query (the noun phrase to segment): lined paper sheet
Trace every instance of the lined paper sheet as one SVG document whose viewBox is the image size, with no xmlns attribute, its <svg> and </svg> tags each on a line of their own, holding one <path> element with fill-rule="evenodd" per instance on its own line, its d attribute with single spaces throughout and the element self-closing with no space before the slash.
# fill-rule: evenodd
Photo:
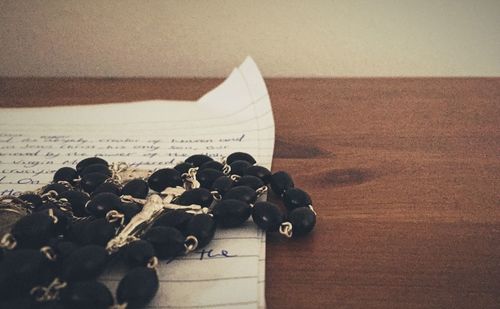
<svg viewBox="0 0 500 309">
<path fill-rule="evenodd" d="M 16 109 L 8 108 L 0 109 L 0 194 L 5 195 L 37 188 L 49 182 L 55 170 L 63 166 L 73 166 L 80 160 L 89 156 L 101 156 L 110 162 L 124 161 L 135 167 L 152 169 L 172 166 L 192 154 L 203 153 L 219 159 L 235 151 L 250 152 L 261 166 L 271 167 L 274 142 L 274 122 L 269 97 L 259 70 L 251 58 L 247 58 L 241 66 L 234 69 L 228 78 L 219 86 L 195 102 L 179 101 L 154 101 L 76 106 Z M 158 294 L 150 304 L 150 308 L 213 308 L 217 307 L 246 308 L 265 307 L 264 287 L 265 255 L 265 234 L 256 229 L 252 222 L 248 221 L 243 228 L 227 230 L 218 229 L 214 240 L 206 248 L 170 262 L 162 261 L 159 268 L 161 284 Z M 113 288 L 124 274 L 119 269 L 105 274 L 101 279 Z"/>
</svg>

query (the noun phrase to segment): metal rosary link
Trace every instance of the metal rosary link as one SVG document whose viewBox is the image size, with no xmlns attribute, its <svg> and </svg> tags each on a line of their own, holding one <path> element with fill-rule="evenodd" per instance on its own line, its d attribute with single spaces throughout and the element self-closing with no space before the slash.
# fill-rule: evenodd
<svg viewBox="0 0 500 309">
<path fill-rule="evenodd" d="M 50 208 L 49 210 L 48 208 L 48 216 L 52 219 L 53 223 L 53 224 L 57 224 L 59 220 L 57 216 L 54 213 L 54 209 Z"/>
<path fill-rule="evenodd" d="M 7 233 L 3 235 L 3 236 L 0 240 L 0 248 L 9 249 L 7 250 L 12 250 L 17 246 L 17 242 L 13 235 L 11 233 Z"/>
<path fill-rule="evenodd" d="M 59 199 L 58 200 L 57 205 L 59 209 L 65 212 L 71 212 L 72 215 L 72 209 L 71 204 L 67 198 L 61 198 Z"/>
<path fill-rule="evenodd" d="M 223 166 L 222 171 L 226 176 L 230 174 L 231 170 L 231 166 L 227 164 L 227 159 L 228 158 L 224 157 L 221 159 L 221 163 Z"/>
<path fill-rule="evenodd" d="M 37 302 L 45 302 L 52 301 L 57 299 L 59 295 L 59 291 L 67 286 L 67 283 L 56 277 L 47 287 L 43 286 L 36 286 L 30 290 L 30 294 L 34 297 Z"/>
<path fill-rule="evenodd" d="M 281 234 L 287 237 L 287 238 L 291 238 L 293 233 L 293 227 L 291 223 L 289 222 L 282 222 L 279 229 L 280 234 Z"/>
<path fill-rule="evenodd" d="M 70 182 L 61 180 L 56 182 L 59 184 L 61 184 L 65 186 L 66 188 L 71 189 L 73 186 Z"/>
<path fill-rule="evenodd" d="M 41 198 L 45 201 L 47 201 L 57 203 L 58 192 L 54 190 L 50 190 L 43 194 L 41 194 Z"/>
<path fill-rule="evenodd" d="M 264 186 L 260 187 L 256 190 L 257 196 L 258 198 L 267 193 L 268 192 L 268 188 L 265 184 Z"/>
<path fill-rule="evenodd" d="M 198 167 L 194 168 L 190 168 L 187 173 L 183 173 L 181 176 L 182 181 L 183 179 L 184 185 L 184 189 L 187 190 L 195 189 L 200 187 L 200 183 L 198 182 L 196 178 L 196 174 L 198 170 Z"/>
<path fill-rule="evenodd" d="M 106 219 L 109 223 L 120 222 L 120 226 L 123 226 L 124 224 L 125 219 L 125 215 L 121 213 L 116 210 L 112 210 L 108 212 L 105 217 Z"/>
<path fill-rule="evenodd" d="M 236 174 L 232 174 L 231 176 L 230 174 L 230 179 L 234 181 L 234 182 L 238 182 L 241 177 L 242 176 L 240 176 Z"/>
<path fill-rule="evenodd" d="M 52 248 L 53 247 L 47 246 L 45 246 L 40 249 L 40 250 L 45 256 L 48 260 L 52 261 L 56 261 L 57 256 L 55 252 Z"/>
<path fill-rule="evenodd" d="M 198 240 L 195 236 L 189 235 L 191 236 L 187 236 L 184 244 L 185 248 L 185 254 L 192 252 L 197 249 L 198 245 Z"/>
<path fill-rule="evenodd" d="M 214 190 L 215 191 L 210 191 L 210 192 L 212 196 L 215 201 L 219 201 L 222 200 L 222 196 L 218 191 Z"/>
<path fill-rule="evenodd" d="M 149 268 L 154 269 L 156 270 L 159 263 L 159 261 L 157 257 L 155 256 L 153 256 L 148 262 L 146 266 Z"/>
</svg>

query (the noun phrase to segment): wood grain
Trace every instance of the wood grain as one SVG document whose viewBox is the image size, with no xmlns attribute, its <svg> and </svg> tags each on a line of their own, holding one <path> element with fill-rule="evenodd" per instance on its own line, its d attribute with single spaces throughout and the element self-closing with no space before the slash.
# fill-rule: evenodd
<svg viewBox="0 0 500 309">
<path fill-rule="evenodd" d="M 294 177 L 296 185 L 311 193 L 318 216 L 317 228 L 309 237 L 290 241 L 274 235 L 269 235 L 267 250 L 267 300 L 269 308 L 500 308 L 500 78 L 414 78 L 392 79 L 377 78 L 369 79 L 267 79 L 276 123 L 276 146 L 272 169 L 289 171 Z M 9 79 L 0 79 L 0 106 L 30 106 L 101 103 L 150 99 L 196 99 L 221 81 L 213 79 Z"/>
</svg>

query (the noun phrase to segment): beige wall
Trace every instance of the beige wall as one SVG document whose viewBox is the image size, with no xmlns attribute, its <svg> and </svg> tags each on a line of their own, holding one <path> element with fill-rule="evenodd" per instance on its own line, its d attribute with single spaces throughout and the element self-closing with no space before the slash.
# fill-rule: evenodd
<svg viewBox="0 0 500 309">
<path fill-rule="evenodd" d="M 277 1 L 221 1 L 182 0 L 170 1 L 110 1 L 88 0 L 68 1 L 0 0 L 0 76 L 224 76 L 247 55 L 252 55 L 266 76 L 500 76 L 500 0 L 390 1 L 313 1 L 299 0 Z"/>
</svg>

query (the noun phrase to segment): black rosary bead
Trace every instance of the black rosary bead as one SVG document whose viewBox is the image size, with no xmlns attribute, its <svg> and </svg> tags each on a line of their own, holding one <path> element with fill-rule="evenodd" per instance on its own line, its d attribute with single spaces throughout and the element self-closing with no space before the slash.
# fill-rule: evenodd
<svg viewBox="0 0 500 309">
<path fill-rule="evenodd" d="M 7 252 L 5 257 L 0 264 L 0 299 L 4 299 L 22 296 L 28 293 L 33 286 L 40 284 L 45 284 L 51 281 L 53 276 L 50 265 L 50 261 L 46 258 L 44 254 L 37 250 L 31 249 L 20 249 L 13 251 Z"/>
<path fill-rule="evenodd" d="M 124 247 L 123 251 L 124 255 L 124 259 L 127 265 L 131 267 L 147 266 L 147 265 L 155 255 L 155 251 L 153 246 L 150 242 L 143 240 L 137 240 L 130 243 Z"/>
<path fill-rule="evenodd" d="M 149 191 L 148 183 L 145 181 L 141 179 L 133 179 L 125 184 L 122 189 L 121 191 L 121 195 L 130 195 L 136 198 L 143 199 L 145 199 Z"/>
<path fill-rule="evenodd" d="M 115 210 L 120 207 L 122 202 L 118 196 L 112 193 L 107 192 L 103 192 L 98 194 L 90 199 L 86 206 L 86 209 L 88 213 L 96 217 L 103 217 L 111 210 Z"/>
<path fill-rule="evenodd" d="M 188 223 L 186 229 L 186 235 L 196 237 L 198 241 L 198 248 L 202 248 L 208 244 L 213 238 L 215 233 L 216 225 L 214 220 L 211 215 L 205 214 L 199 214 L 192 217 Z"/>
<path fill-rule="evenodd" d="M 36 307 L 34 308 L 39 309 L 67 309 L 62 302 L 58 301 L 47 301 L 49 302 L 38 303 Z M 32 307 L 28 308 L 31 309 L 35 309 Z"/>
<path fill-rule="evenodd" d="M 256 201 L 257 197 L 257 194 L 255 190 L 250 187 L 246 186 L 238 186 L 231 189 L 224 195 L 223 199 L 235 199 L 240 200 L 248 204 L 252 204 Z"/>
<path fill-rule="evenodd" d="M 266 185 L 270 182 L 272 174 L 268 169 L 262 166 L 254 165 L 249 167 L 244 171 L 244 176 L 250 175 L 253 176 L 260 178 Z"/>
<path fill-rule="evenodd" d="M 77 217 L 83 217 L 88 216 L 88 214 L 85 208 L 85 204 L 90 200 L 90 198 L 88 194 L 84 192 L 73 190 L 69 190 L 62 193 L 58 196 L 59 200 L 64 199 L 66 199 L 69 203 L 71 207 L 73 215 Z"/>
<path fill-rule="evenodd" d="M 169 168 L 163 168 L 165 169 L 160 169 L 155 172 L 149 177 L 148 182 L 149 187 L 153 190 L 157 192 L 161 192 L 167 188 L 167 187 L 171 187 L 182 186 L 183 183 L 181 178 L 181 174 L 177 170 Z"/>
<path fill-rule="evenodd" d="M 181 175 L 185 173 L 188 173 L 189 169 L 194 167 L 194 165 L 190 163 L 186 162 L 183 162 L 178 164 L 173 168 L 178 171 Z"/>
<path fill-rule="evenodd" d="M 102 164 L 92 164 L 87 166 L 82 170 L 80 171 L 79 175 L 82 177 L 90 173 L 99 173 L 107 175 L 109 177 L 113 176 L 112 175 L 112 173 L 108 165 Z"/>
<path fill-rule="evenodd" d="M 91 221 L 92 220 L 84 220 L 80 221 L 76 221 L 71 224 L 69 231 L 66 237 L 64 238 L 66 239 L 81 245 L 85 243 L 84 235 L 83 233 L 86 227 Z"/>
<path fill-rule="evenodd" d="M 236 186 L 246 186 L 250 187 L 255 190 L 264 186 L 264 182 L 259 178 L 255 176 L 247 175 L 248 176 L 243 176 L 238 179 L 235 185 Z"/>
<path fill-rule="evenodd" d="M 189 157 L 185 160 L 185 162 L 190 163 L 195 167 L 199 167 L 203 164 L 209 161 L 213 161 L 214 160 L 210 157 L 206 155 L 201 154 L 197 154 Z"/>
<path fill-rule="evenodd" d="M 315 225 L 316 221 L 316 216 L 314 212 L 311 208 L 307 207 L 301 207 L 293 210 L 289 213 L 287 219 L 292 225 L 292 237 L 299 237 L 307 234 L 312 231 Z"/>
<path fill-rule="evenodd" d="M 237 227 L 244 223 L 249 217 L 251 213 L 251 209 L 250 205 L 242 201 L 234 199 L 224 199 L 215 205 L 212 211 L 214 218 L 218 225 L 228 228 Z"/>
<path fill-rule="evenodd" d="M 42 194 L 48 193 L 49 191 L 53 191 L 57 192 L 58 195 L 64 192 L 69 190 L 70 188 L 65 185 L 61 183 L 53 183 L 49 184 L 43 188 Z"/>
<path fill-rule="evenodd" d="M 185 233 L 187 225 L 193 216 L 193 214 L 188 213 L 182 210 L 171 210 L 163 214 L 157 219 L 154 221 L 153 226 L 158 226 L 173 227 L 184 233 Z"/>
<path fill-rule="evenodd" d="M 215 180 L 220 177 L 224 175 L 220 170 L 218 170 L 210 168 L 205 169 L 197 172 L 196 177 L 197 181 L 199 182 L 201 187 L 206 188 L 211 188 Z"/>
<path fill-rule="evenodd" d="M 74 180 L 78 178 L 78 174 L 77 174 L 76 170 L 70 167 L 62 167 L 56 171 L 53 177 L 53 182 L 64 181 L 68 182 L 73 185 L 74 185 Z"/>
<path fill-rule="evenodd" d="M 257 202 L 252 209 L 252 217 L 255 224 L 265 231 L 268 232 L 277 232 L 279 229 L 284 217 L 282 212 L 277 205 L 267 202 L 261 201 L 263 202 Z"/>
<path fill-rule="evenodd" d="M 45 210 L 57 208 L 57 204 L 58 204 L 54 199 L 53 201 L 51 197 L 50 199 L 44 199 L 44 201 L 41 207 L 35 210 L 33 210 L 33 213 L 42 212 L 47 211 Z"/>
<path fill-rule="evenodd" d="M 271 176 L 271 178 L 270 183 L 272 191 L 277 195 L 282 196 L 286 190 L 287 190 L 294 187 L 294 183 L 290 175 L 287 173 L 283 171 L 279 171 L 275 173 Z"/>
<path fill-rule="evenodd" d="M 60 295 L 61 301 L 66 308 L 77 309 L 109 309 L 113 304 L 113 296 L 107 287 L 103 284 L 97 281 L 90 280 L 88 281 L 70 282 L 62 291 Z"/>
<path fill-rule="evenodd" d="M 74 242 L 66 240 L 64 240 L 60 238 L 54 238 L 50 240 L 48 245 L 53 249 L 57 257 L 56 262 L 59 264 L 71 255 L 74 251 L 78 249 L 78 246 Z"/>
<path fill-rule="evenodd" d="M 11 309 L 33 309 L 32 304 L 32 300 L 26 297 L 21 297 L 23 298 L 7 299 L 6 300 L 2 299 L 0 301 L 0 308 Z M 46 309 L 44 308 L 36 307 L 36 309 Z M 52 308 L 47 308 L 50 309 Z M 63 309 L 65 308 L 60 308 Z"/>
<path fill-rule="evenodd" d="M 175 201 L 176 204 L 183 205 L 187 206 L 193 204 L 199 205 L 203 207 L 208 207 L 212 204 L 213 199 L 212 195 L 210 191 L 204 188 L 194 188 L 196 189 L 189 190 L 182 193 Z"/>
<path fill-rule="evenodd" d="M 156 293 L 159 287 L 159 280 L 156 271 L 147 267 L 137 267 L 128 272 L 125 276 L 119 283 L 116 294 L 117 300 L 119 304 L 127 303 L 127 309 L 137 309 L 142 307 L 152 300 Z"/>
<path fill-rule="evenodd" d="M 98 164 L 109 165 L 107 161 L 101 158 L 97 157 L 90 157 L 80 161 L 76 166 L 76 171 L 79 173 L 85 168 L 90 165 L 94 164 Z"/>
<path fill-rule="evenodd" d="M 234 182 L 230 177 L 226 176 L 219 176 L 213 183 L 211 189 L 212 191 L 216 191 L 223 196 L 234 186 Z"/>
<path fill-rule="evenodd" d="M 53 224 L 53 233 L 56 235 L 65 235 L 69 230 L 71 222 L 71 217 L 69 213 L 61 210 L 57 208 L 48 208 L 50 209 L 45 209 L 39 212 L 48 216 L 51 215 L 55 216 L 57 218 L 57 222 Z"/>
<path fill-rule="evenodd" d="M 31 209 L 36 210 L 42 207 L 43 203 L 43 201 L 40 195 L 33 193 L 24 193 L 26 194 L 21 194 L 18 198 L 28 203 L 28 207 Z"/>
<path fill-rule="evenodd" d="M 55 236 L 55 230 L 54 219 L 44 213 L 38 212 L 23 217 L 16 222 L 12 228 L 11 232 L 16 240 L 17 242 L 17 246 L 21 248 L 30 248 L 37 249 L 45 245 L 51 237 Z"/>
<path fill-rule="evenodd" d="M 226 158 L 226 160 L 227 164 L 231 165 L 234 162 L 238 160 L 246 161 L 252 165 L 256 163 L 256 161 L 250 154 L 242 152 L 235 152 L 231 154 Z"/>
<path fill-rule="evenodd" d="M 291 188 L 284 192 L 283 199 L 284 204 L 289 211 L 290 211 L 296 208 L 303 207 L 307 207 L 310 205 L 312 205 L 312 201 L 309 195 L 309 194 L 302 190 L 297 188 Z"/>
<path fill-rule="evenodd" d="M 229 164 L 231 168 L 230 173 L 234 175 L 238 175 L 241 176 L 245 174 L 246 169 L 252 166 L 252 164 L 247 161 L 241 160 L 237 160 Z"/>
<path fill-rule="evenodd" d="M 151 228 L 147 231 L 143 237 L 143 239 L 149 242 L 153 245 L 156 255 L 160 259 L 166 259 L 178 256 L 183 254 L 185 250 L 184 244 L 185 238 L 181 232 L 175 228 L 171 227 L 160 226 L 156 226 Z"/>
<path fill-rule="evenodd" d="M 67 259 L 63 261 L 61 272 L 62 279 L 69 282 L 76 281 L 88 280 L 97 278 L 101 273 L 103 271 L 108 259 L 108 253 L 103 247 L 96 245 L 87 245 L 79 248 L 70 254 L 70 255 Z"/>
<path fill-rule="evenodd" d="M 98 218 L 87 223 L 84 228 L 82 232 L 82 240 L 84 245 L 91 244 L 98 245 L 105 247 L 109 240 L 110 240 L 114 237 L 116 233 L 114 225 L 104 218 Z"/>
<path fill-rule="evenodd" d="M 224 166 L 223 164 L 217 161 L 211 160 L 213 161 L 208 161 L 204 163 L 200 166 L 198 171 L 200 171 L 204 169 L 210 168 L 221 171 L 223 170 Z"/>
<path fill-rule="evenodd" d="M 92 193 L 98 186 L 102 184 L 109 178 L 107 175 L 99 173 L 90 173 L 84 176 L 83 176 L 80 182 L 80 185 L 83 190 L 88 193 Z"/>
<path fill-rule="evenodd" d="M 101 184 L 96 188 L 96 189 L 92 191 L 90 195 L 92 197 L 100 193 L 107 192 L 112 193 L 119 196 L 121 192 L 121 190 L 117 183 L 110 182 L 105 182 Z"/>
<path fill-rule="evenodd" d="M 141 205 L 134 202 L 123 202 L 115 209 L 119 212 L 125 216 L 124 224 L 125 222 L 125 224 L 129 222 L 132 218 L 142 210 L 142 206 Z"/>
</svg>

